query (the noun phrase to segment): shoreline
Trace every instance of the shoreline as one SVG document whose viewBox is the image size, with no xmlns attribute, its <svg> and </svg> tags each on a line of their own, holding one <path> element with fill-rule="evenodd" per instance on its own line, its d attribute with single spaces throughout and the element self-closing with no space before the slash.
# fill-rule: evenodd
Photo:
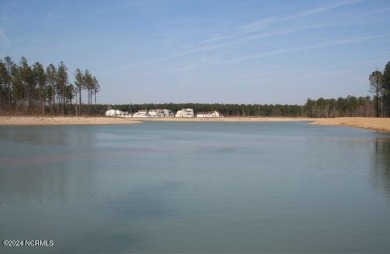
<svg viewBox="0 0 390 254">
<path fill-rule="evenodd" d="M 97 117 L 81 116 L 0 116 L 0 126 L 37 126 L 74 125 L 108 125 L 115 124 L 113 125 L 122 124 L 138 124 L 143 122 L 135 120 L 122 118 Z"/>
<path fill-rule="evenodd" d="M 132 124 L 137 124 L 145 122 L 151 122 L 155 121 L 162 122 L 280 122 L 303 121 L 313 121 L 313 119 L 305 118 L 272 117 L 234 117 L 212 118 L 127 118 L 99 116 L 98 117 L 82 116 L 0 116 L 0 126 L 35 126 L 58 125 L 87 125 Z"/>
<path fill-rule="evenodd" d="M 314 125 L 325 126 L 344 126 L 364 129 L 377 131 L 386 133 L 390 133 L 390 118 L 383 118 L 363 117 L 339 117 L 335 118 L 317 118 L 313 119 L 310 124 Z"/>
<path fill-rule="evenodd" d="M 62 125 L 105 125 L 128 124 L 139 124 L 143 122 L 163 121 L 164 122 L 296 122 L 301 121 L 308 122 L 312 125 L 329 126 L 345 126 L 373 130 L 383 132 L 390 133 L 390 118 L 347 117 L 331 118 L 305 118 L 301 117 L 297 118 L 283 117 L 233 117 L 211 118 L 130 118 L 108 117 L 103 116 L 99 117 L 79 116 L 0 116 L 0 126 L 39 126 Z"/>
<path fill-rule="evenodd" d="M 135 120 L 144 122 L 143 121 L 147 122 L 148 121 L 153 121 L 176 122 L 287 122 L 308 121 L 313 121 L 313 120 L 309 118 L 305 118 L 281 117 L 221 117 L 211 118 L 213 117 L 207 118 L 178 118 L 172 117 L 170 118 L 131 118 L 133 119 L 137 119 Z"/>
</svg>

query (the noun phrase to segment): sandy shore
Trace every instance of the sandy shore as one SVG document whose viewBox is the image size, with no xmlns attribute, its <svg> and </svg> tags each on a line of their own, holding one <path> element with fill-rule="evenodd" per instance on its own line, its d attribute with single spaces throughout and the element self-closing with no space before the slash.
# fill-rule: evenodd
<svg viewBox="0 0 390 254">
<path fill-rule="evenodd" d="M 114 124 L 128 124 L 141 123 L 145 121 L 159 121 L 182 122 L 270 122 L 293 121 L 312 121 L 312 119 L 306 118 L 271 118 L 249 117 L 235 117 L 213 118 L 127 118 L 105 117 L 74 117 L 52 116 L 0 116 L 0 126 L 6 126 L 11 125 L 18 126 L 52 125 L 91 125 Z"/>
<path fill-rule="evenodd" d="M 317 125 L 336 126 L 345 126 L 369 129 L 385 132 L 390 132 L 390 118 L 373 118 L 353 117 L 342 117 L 338 118 L 326 118 L 314 119 L 314 120 L 311 124 Z"/>
<path fill-rule="evenodd" d="M 33 116 L 0 116 L 0 126 L 7 126 L 11 125 L 18 126 L 26 126 L 49 125 L 96 125 L 119 124 L 131 124 L 140 123 L 142 122 L 131 119 L 118 118 L 106 117 L 65 117 L 59 116 L 51 117 L 47 116 L 43 117 Z"/>
<path fill-rule="evenodd" d="M 131 118 L 140 121 L 160 121 L 181 122 L 281 122 L 302 121 L 311 121 L 314 119 L 306 118 L 296 118 L 270 117 L 223 117 L 219 118 Z"/>
<path fill-rule="evenodd" d="M 390 118 L 375 118 L 353 117 L 327 118 L 298 118 L 264 117 L 226 117 L 222 118 L 163 118 L 165 119 L 157 118 L 139 118 L 138 121 L 170 121 L 181 122 L 179 121 L 188 122 L 188 121 L 195 122 L 258 122 L 281 122 L 304 121 L 311 122 L 310 124 L 316 125 L 335 126 L 345 126 L 368 129 L 375 130 L 383 132 L 390 132 Z"/>
<path fill-rule="evenodd" d="M 373 118 L 353 117 L 331 118 L 321 118 L 317 119 L 309 118 L 292 118 L 272 117 L 268 118 L 264 117 L 235 117 L 213 118 L 126 118 L 104 117 L 67 117 L 57 116 L 53 117 L 47 116 L 44 117 L 40 116 L 0 116 L 0 126 L 9 125 L 20 125 L 24 126 L 45 125 L 93 125 L 116 124 L 130 124 L 141 123 L 147 121 L 159 121 L 182 122 L 281 122 L 304 121 L 311 122 L 310 124 L 318 125 L 337 126 L 347 126 L 374 130 L 386 132 L 390 132 L 390 118 Z"/>
</svg>

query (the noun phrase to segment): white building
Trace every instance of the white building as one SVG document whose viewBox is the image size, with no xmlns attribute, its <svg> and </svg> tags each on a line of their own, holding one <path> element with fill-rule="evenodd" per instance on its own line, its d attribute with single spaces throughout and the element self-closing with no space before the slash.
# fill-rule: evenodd
<svg viewBox="0 0 390 254">
<path fill-rule="evenodd" d="M 105 113 L 106 116 L 117 116 L 115 115 L 119 114 L 120 111 L 119 110 L 109 109 L 111 110 L 107 110 Z"/>
<path fill-rule="evenodd" d="M 175 116 L 173 112 L 171 110 L 167 109 L 163 109 L 162 111 L 163 117 L 174 117 Z"/>
<path fill-rule="evenodd" d="M 189 118 L 194 117 L 194 113 L 193 109 L 189 108 L 185 108 L 187 109 L 184 109 L 177 111 L 175 117 L 184 118 Z"/>
<path fill-rule="evenodd" d="M 160 110 L 158 109 L 151 109 L 153 110 L 149 110 L 148 113 L 148 117 L 160 117 Z"/>
<path fill-rule="evenodd" d="M 148 116 L 151 117 L 173 117 L 174 115 L 172 111 L 168 109 L 152 109 L 154 110 L 149 110 Z"/>
<path fill-rule="evenodd" d="M 124 112 L 123 112 L 119 110 L 109 109 L 111 110 L 107 110 L 105 113 L 106 116 L 119 116 L 123 115 Z"/>
<path fill-rule="evenodd" d="M 148 111 L 146 110 L 140 110 L 132 115 L 134 116 L 132 117 L 138 117 L 143 118 L 148 117 Z"/>
<path fill-rule="evenodd" d="M 209 112 L 201 112 L 197 113 L 196 117 L 201 118 L 213 118 L 222 117 L 220 113 L 217 111 L 211 111 Z"/>
<path fill-rule="evenodd" d="M 111 110 L 107 110 L 105 113 L 106 116 L 115 117 L 129 117 L 129 116 L 128 112 L 124 112 L 119 110 L 109 109 Z"/>
</svg>

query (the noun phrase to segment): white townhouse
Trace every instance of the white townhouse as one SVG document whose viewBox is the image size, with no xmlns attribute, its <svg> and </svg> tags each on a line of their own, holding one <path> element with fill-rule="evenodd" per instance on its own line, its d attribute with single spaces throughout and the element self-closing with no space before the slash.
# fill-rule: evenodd
<svg viewBox="0 0 390 254">
<path fill-rule="evenodd" d="M 211 111 L 209 112 L 201 112 L 197 113 L 196 117 L 199 118 L 215 118 L 222 117 L 221 114 L 217 111 Z"/>
<path fill-rule="evenodd" d="M 194 117 L 194 110 L 190 108 L 184 108 L 184 109 L 177 111 L 175 117 L 182 118 L 190 118 Z"/>
</svg>

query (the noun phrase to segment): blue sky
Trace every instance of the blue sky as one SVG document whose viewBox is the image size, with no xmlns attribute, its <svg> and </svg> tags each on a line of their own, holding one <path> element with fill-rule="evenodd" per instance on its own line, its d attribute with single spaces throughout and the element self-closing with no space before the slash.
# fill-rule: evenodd
<svg viewBox="0 0 390 254">
<path fill-rule="evenodd" d="M 57 65 L 62 60 L 68 67 L 72 82 L 75 68 L 88 69 L 99 79 L 103 91 L 97 96 L 100 103 L 153 103 L 176 102 L 225 103 L 260 103 L 303 104 L 308 97 L 313 98 L 323 97 L 327 98 L 351 95 L 362 96 L 368 95 L 368 75 L 376 69 L 382 69 L 390 59 L 390 1 L 361 0 L 318 1 L 206 0 L 196 0 L 70 1 L 35 1 L 1 0 L 0 5 L 0 57 L 9 56 L 16 62 L 23 56 L 32 64 L 38 60 L 46 66 L 50 63 Z"/>
</svg>

